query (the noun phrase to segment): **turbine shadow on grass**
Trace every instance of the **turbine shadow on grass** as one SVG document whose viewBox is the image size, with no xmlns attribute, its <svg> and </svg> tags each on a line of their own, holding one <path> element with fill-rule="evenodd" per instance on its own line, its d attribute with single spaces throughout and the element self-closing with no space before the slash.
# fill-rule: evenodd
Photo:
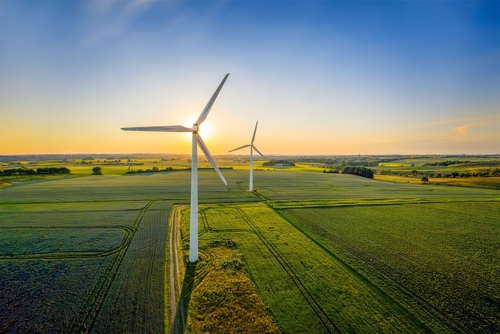
<svg viewBox="0 0 500 334">
<path fill-rule="evenodd" d="M 187 333 L 187 317 L 191 295 L 195 282 L 196 268 L 198 262 L 193 263 L 187 262 L 186 266 L 186 270 L 183 281 L 181 293 L 177 306 L 173 325 L 171 333 Z"/>
</svg>

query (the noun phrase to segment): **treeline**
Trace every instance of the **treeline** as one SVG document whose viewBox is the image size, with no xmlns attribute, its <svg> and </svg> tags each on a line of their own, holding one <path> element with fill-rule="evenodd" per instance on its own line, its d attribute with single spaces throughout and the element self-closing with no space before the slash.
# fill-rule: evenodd
<svg viewBox="0 0 500 334">
<path fill-rule="evenodd" d="M 346 174 L 351 174 L 360 176 L 373 179 L 374 175 L 373 171 L 369 168 L 362 167 L 356 166 L 345 166 L 344 168 L 343 166 L 341 173 Z"/>
<path fill-rule="evenodd" d="M 447 161 L 443 161 L 430 163 L 426 163 L 421 166 L 446 166 L 459 164 L 470 163 L 472 162 L 468 160 L 466 161 L 458 161 L 460 160 L 453 161 L 449 160 Z"/>
<path fill-rule="evenodd" d="M 37 168 L 35 171 L 34 169 L 22 168 L 2 170 L 0 170 L 0 176 L 4 176 L 25 175 L 37 175 L 42 174 L 46 175 L 51 174 L 70 174 L 71 172 L 68 168 L 64 167 L 58 167 L 60 168 L 52 167 L 47 167 L 45 168 Z"/>
<path fill-rule="evenodd" d="M 381 170 L 380 173 L 382 175 L 396 175 L 408 177 L 409 176 L 418 176 L 422 175 L 427 177 L 436 178 L 459 178 L 482 177 L 500 177 L 500 169 L 497 167 L 496 169 L 490 168 L 486 170 L 471 172 L 467 171 L 463 172 L 452 172 L 448 173 L 444 172 L 429 172 L 427 171 L 423 172 L 419 172 L 416 170 L 412 170 L 408 173 L 394 172 L 390 170 Z"/>
<path fill-rule="evenodd" d="M 346 167 L 375 167 L 379 165 L 380 164 L 378 163 L 390 161 L 385 159 L 377 160 L 368 159 L 362 160 L 357 159 L 353 160 L 341 159 L 343 160 L 340 160 L 335 163 L 328 163 L 323 166 L 332 170 L 336 170 L 340 172 Z"/>
<path fill-rule="evenodd" d="M 349 174 L 356 175 L 373 179 L 374 178 L 374 174 L 372 170 L 368 168 L 357 166 L 346 166 L 342 168 L 340 172 L 344 174 Z M 339 173 L 339 170 L 335 169 L 332 169 L 328 170 L 323 170 L 323 173 Z"/>
<path fill-rule="evenodd" d="M 146 173 L 166 172 L 177 171 L 182 171 L 191 170 L 191 167 L 188 167 L 175 169 L 172 167 L 167 167 L 163 169 L 161 169 L 155 166 L 154 168 L 148 169 L 143 170 L 143 169 L 134 170 L 130 170 L 125 173 L 125 174 Z M 210 169 L 214 170 L 213 169 L 212 167 L 198 167 L 198 170 Z M 233 167 L 219 167 L 219 169 L 233 169 Z"/>
<path fill-rule="evenodd" d="M 295 166 L 295 163 L 292 162 L 288 160 L 278 159 L 274 160 L 272 160 L 264 162 L 262 165 L 265 166 Z"/>
<path fill-rule="evenodd" d="M 189 170 L 192 168 L 187 168 L 175 169 L 172 167 L 167 167 L 163 169 L 161 169 L 155 166 L 154 168 L 148 169 L 143 170 L 143 169 L 134 170 L 130 170 L 125 173 L 126 174 L 143 173 L 162 172 L 167 172 L 177 170 Z"/>
<path fill-rule="evenodd" d="M 494 168 L 489 168 L 491 169 L 481 171 L 473 172 L 467 172 L 469 171 L 463 172 L 442 173 L 436 172 L 438 173 L 426 173 L 427 175 L 426 176 L 437 178 L 459 178 L 482 177 L 499 177 L 500 175 L 500 169 L 498 168 L 492 169 Z"/>
</svg>

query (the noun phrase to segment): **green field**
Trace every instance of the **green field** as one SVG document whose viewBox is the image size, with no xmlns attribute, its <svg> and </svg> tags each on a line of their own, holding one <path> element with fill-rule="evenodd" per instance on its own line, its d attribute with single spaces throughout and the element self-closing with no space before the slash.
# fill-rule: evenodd
<svg viewBox="0 0 500 334">
<path fill-rule="evenodd" d="M 200 260 L 195 269 L 184 264 L 182 275 L 188 289 L 186 326 L 190 332 L 230 331 L 218 318 L 227 313 L 241 321 L 236 325 L 243 332 L 261 331 L 294 333 L 307 332 L 396 332 L 465 332 L 491 333 L 500 331 L 500 225 L 500 197 L 497 189 L 404 183 L 373 180 L 351 175 L 321 173 L 319 168 L 301 164 L 293 168 L 255 170 L 256 194 L 248 193 L 248 170 L 242 162 L 222 171 L 229 183 L 226 188 L 211 169 L 200 171 Z M 144 332 L 169 333 L 172 327 L 168 264 L 168 218 L 175 204 L 189 204 L 190 171 L 183 171 L 121 175 L 120 170 L 108 171 L 103 167 L 104 176 L 91 176 L 83 173 L 66 177 L 2 178 L 12 186 L 0 188 L 0 269 L 0 332 Z M 181 254 L 187 255 L 189 210 L 183 209 Z"/>
</svg>

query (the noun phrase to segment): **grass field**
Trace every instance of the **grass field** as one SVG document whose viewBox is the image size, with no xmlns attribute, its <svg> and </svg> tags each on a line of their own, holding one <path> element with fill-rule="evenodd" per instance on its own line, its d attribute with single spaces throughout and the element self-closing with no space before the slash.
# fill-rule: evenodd
<svg viewBox="0 0 500 334">
<path fill-rule="evenodd" d="M 500 228 L 497 223 L 500 212 L 500 197 L 497 189 L 394 182 L 367 179 L 351 175 L 321 173 L 319 168 L 300 163 L 293 168 L 255 170 L 254 180 L 258 193 L 248 193 L 248 166 L 241 161 L 231 170 L 223 170 L 229 186 L 222 184 L 213 170 L 200 170 L 200 260 L 195 267 L 185 264 L 182 274 L 186 285 L 187 327 L 190 332 L 217 332 L 239 328 L 240 332 L 395 332 L 475 332 L 484 333 L 499 332 Z M 0 278 L 0 332 L 110 332 L 168 332 L 172 329 L 168 314 L 171 308 L 166 264 L 168 260 L 167 220 L 174 204 L 189 204 L 190 171 L 121 175 L 121 170 L 112 167 L 101 176 L 89 176 L 91 167 L 86 165 L 88 172 L 65 177 L 37 177 L 29 179 L 1 179 L 10 185 L 0 189 L 0 267 L 3 274 Z M 185 209 L 182 216 L 183 252 L 187 251 L 189 210 Z M 181 167 L 184 161 L 171 162 Z M 232 322 L 235 328 L 223 327 Z"/>
<path fill-rule="evenodd" d="M 500 202 L 476 202 L 470 203 L 439 203 L 292 209 L 274 211 L 265 204 L 211 205 L 202 207 L 203 227 L 200 238 L 201 248 L 221 240 L 231 241 L 241 254 L 248 274 L 256 285 L 262 297 L 284 332 L 451 332 L 496 332 L 500 327 L 497 315 L 500 309 L 497 301 L 500 261 L 498 254 L 500 233 L 496 220 L 500 212 Z M 188 221 L 186 216 L 183 235 L 188 235 Z"/>
<path fill-rule="evenodd" d="M 500 329 L 498 290 L 500 259 L 498 252 L 500 248 L 500 228 L 497 223 L 500 212 L 500 202 L 471 202 L 467 203 L 443 203 L 353 207 L 290 209 L 283 212 L 285 217 L 323 246 L 347 262 L 356 261 L 358 268 L 364 267 L 364 275 L 374 282 L 380 281 L 380 277 L 387 282 L 393 283 L 394 287 L 388 287 L 387 292 L 397 298 L 408 293 L 413 299 L 405 301 L 405 306 L 416 299 L 429 311 L 441 315 L 441 320 L 461 330 L 473 332 L 494 332 Z"/>
<path fill-rule="evenodd" d="M 500 177 L 483 177 L 461 178 L 434 178 L 428 177 L 427 185 L 447 185 L 456 186 L 471 187 L 491 189 L 500 189 Z M 374 179 L 392 182 L 407 183 L 418 184 L 422 184 L 421 177 L 408 177 L 389 175 L 376 175 Z"/>
</svg>

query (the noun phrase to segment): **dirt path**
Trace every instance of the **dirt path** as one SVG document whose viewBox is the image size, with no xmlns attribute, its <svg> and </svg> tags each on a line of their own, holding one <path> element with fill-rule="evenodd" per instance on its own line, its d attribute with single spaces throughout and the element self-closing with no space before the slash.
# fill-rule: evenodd
<svg viewBox="0 0 500 334">
<path fill-rule="evenodd" d="M 180 222 L 181 216 L 180 212 L 182 208 L 181 206 L 174 206 L 169 221 L 170 230 L 169 243 L 169 250 L 170 294 L 171 316 L 172 329 L 171 327 L 171 333 L 176 334 L 181 333 L 183 329 L 179 321 L 183 324 L 185 323 L 184 319 L 185 319 L 184 309 L 180 298 L 182 286 L 181 279 L 179 256 L 178 250 L 180 249 L 179 239 L 180 235 Z M 177 306 L 176 300 L 180 300 Z"/>
</svg>

